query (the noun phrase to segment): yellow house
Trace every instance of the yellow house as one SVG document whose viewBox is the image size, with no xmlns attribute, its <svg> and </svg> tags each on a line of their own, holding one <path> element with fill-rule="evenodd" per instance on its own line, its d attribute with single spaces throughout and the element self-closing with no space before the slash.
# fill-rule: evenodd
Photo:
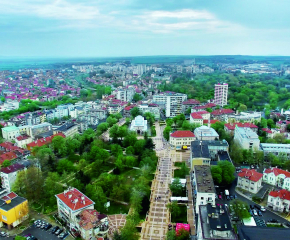
<svg viewBox="0 0 290 240">
<path fill-rule="evenodd" d="M 0 199 L 0 227 L 5 226 L 5 225 L 10 229 L 13 227 L 15 227 L 28 218 L 28 212 L 29 212 L 27 199 L 24 198 L 19 196 L 13 192 L 11 192 Z"/>
</svg>

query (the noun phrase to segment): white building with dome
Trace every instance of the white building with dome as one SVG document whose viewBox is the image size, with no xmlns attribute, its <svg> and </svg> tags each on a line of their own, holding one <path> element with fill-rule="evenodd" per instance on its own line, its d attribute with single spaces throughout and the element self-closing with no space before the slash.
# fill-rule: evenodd
<svg viewBox="0 0 290 240">
<path fill-rule="evenodd" d="M 132 120 L 130 128 L 131 131 L 134 131 L 138 133 L 139 134 L 143 134 L 141 133 L 147 132 L 147 120 L 146 120 L 140 115 L 139 115 L 133 120 Z"/>
</svg>

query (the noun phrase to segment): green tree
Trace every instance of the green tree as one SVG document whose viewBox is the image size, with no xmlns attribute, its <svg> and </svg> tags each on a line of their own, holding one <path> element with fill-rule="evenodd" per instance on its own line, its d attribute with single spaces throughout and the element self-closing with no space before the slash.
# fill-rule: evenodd
<svg viewBox="0 0 290 240">
<path fill-rule="evenodd" d="M 176 233 L 174 229 L 169 231 L 168 231 L 166 236 L 166 240 L 176 240 Z"/>
<path fill-rule="evenodd" d="M 70 172 L 75 171 L 75 168 L 72 162 L 66 159 L 61 159 L 58 163 L 56 168 L 58 173 L 60 173 L 60 174 L 64 172 L 65 171 Z"/>
<path fill-rule="evenodd" d="M 116 124 L 112 126 L 109 131 L 110 137 L 114 139 L 117 139 L 119 135 L 119 126 Z"/>
<path fill-rule="evenodd" d="M 118 137 L 121 138 L 121 142 L 125 136 L 126 137 L 128 133 L 128 129 L 127 126 L 121 126 L 118 131 Z"/>
<path fill-rule="evenodd" d="M 126 156 L 126 165 L 129 167 L 134 167 L 136 165 L 136 161 L 135 157 L 131 156 Z"/>
<path fill-rule="evenodd" d="M 65 143 L 66 142 L 64 138 L 61 136 L 55 136 L 52 140 L 52 144 L 51 144 L 55 152 L 58 152 L 56 153 L 60 154 L 64 153 Z"/>
<path fill-rule="evenodd" d="M 136 133 L 132 132 L 129 133 L 129 134 L 125 136 L 123 143 L 125 147 L 132 146 L 134 146 L 137 141 Z"/>
<path fill-rule="evenodd" d="M 246 219 L 250 217 L 252 217 L 251 216 L 248 210 L 249 210 L 249 205 L 245 202 L 242 201 L 238 199 L 234 199 L 236 200 L 231 201 L 230 206 L 230 210 L 234 211 L 235 215 L 239 217 L 241 219 Z"/>
<path fill-rule="evenodd" d="M 181 196 L 183 191 L 183 187 L 179 178 L 174 178 L 173 182 L 172 183 L 171 185 L 170 183 L 170 189 L 172 193 L 173 196 Z"/>
<path fill-rule="evenodd" d="M 119 121 L 117 119 L 112 117 L 113 116 L 109 116 L 106 120 L 107 124 L 108 122 L 109 127 L 111 127 Z"/>
<path fill-rule="evenodd" d="M 133 107 L 135 108 L 132 108 L 130 112 L 132 117 L 134 118 L 139 115 L 141 115 L 141 113 L 138 107 Z"/>
<path fill-rule="evenodd" d="M 102 213 L 104 213 L 106 209 L 105 210 L 105 205 L 107 202 L 107 198 L 102 188 L 102 187 L 90 184 L 89 183 L 86 187 L 86 188 L 85 192 L 88 197 L 95 202 L 95 208 Z"/>
<path fill-rule="evenodd" d="M 172 132 L 172 128 L 168 126 L 166 127 L 165 128 L 163 132 L 163 136 L 168 142 L 169 138 L 170 132 Z"/>
<path fill-rule="evenodd" d="M 172 201 L 172 202 L 167 204 L 166 206 L 171 214 L 172 218 L 174 218 L 174 219 L 178 217 L 181 213 L 181 210 L 177 202 L 178 201 Z"/>
<path fill-rule="evenodd" d="M 182 130 L 190 130 L 191 129 L 191 125 L 190 125 L 189 121 L 185 121 L 187 120 L 183 121 L 182 126 Z"/>
<path fill-rule="evenodd" d="M 218 164 L 218 168 L 219 166 L 222 170 L 222 183 L 226 184 L 230 184 L 234 181 L 235 177 L 234 172 L 235 174 L 235 169 L 234 165 L 230 162 L 226 161 L 219 161 Z"/>
<path fill-rule="evenodd" d="M 138 140 L 134 145 L 135 154 L 139 155 L 140 154 L 143 152 L 145 144 L 145 140 Z"/>
<path fill-rule="evenodd" d="M 222 169 L 218 166 L 211 166 L 211 172 L 213 179 L 215 183 L 220 184 L 222 181 Z"/>
<path fill-rule="evenodd" d="M 116 168 L 118 169 L 122 172 L 123 171 L 125 166 L 124 165 L 123 160 L 123 156 L 121 155 L 119 155 L 115 163 Z"/>
<path fill-rule="evenodd" d="M 135 153 L 134 147 L 130 146 L 126 148 L 126 155 L 134 155 L 134 151 Z"/>
<path fill-rule="evenodd" d="M 4 160 L 1 167 L 7 167 L 11 165 L 11 161 L 8 160 Z"/>
<path fill-rule="evenodd" d="M 43 198 L 45 202 L 46 205 L 51 206 L 55 206 L 56 204 L 56 200 L 55 195 L 58 194 L 63 191 L 64 186 L 59 182 L 61 182 L 61 178 L 59 174 L 55 172 L 49 172 L 47 177 L 45 180 L 44 189 L 45 197 Z"/>
<path fill-rule="evenodd" d="M 133 101 L 137 102 L 143 99 L 143 97 L 139 94 L 135 93 L 133 97 Z"/>
<path fill-rule="evenodd" d="M 120 155 L 123 155 L 123 150 L 121 146 L 117 144 L 112 144 L 111 147 L 111 151 L 114 156 L 117 157 Z"/>
</svg>

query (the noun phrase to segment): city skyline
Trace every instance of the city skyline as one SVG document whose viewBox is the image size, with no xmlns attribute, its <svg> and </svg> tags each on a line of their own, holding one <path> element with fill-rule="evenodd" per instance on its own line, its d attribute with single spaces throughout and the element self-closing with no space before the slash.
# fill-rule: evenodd
<svg viewBox="0 0 290 240">
<path fill-rule="evenodd" d="M 290 29 L 288 25 L 290 18 L 288 11 L 290 7 L 290 2 L 283 0 L 276 2 L 272 0 L 238 1 L 221 0 L 217 2 L 196 0 L 192 1 L 185 0 L 179 1 L 140 1 L 136 0 L 108 1 L 95 1 L 87 0 L 80 2 L 73 0 L 40 1 L 30 0 L 15 0 L 11 2 L 0 0 L 1 7 L 0 12 L 1 56 L 44 57 L 115 57 L 169 55 L 252 55 L 269 56 L 274 55 L 285 56 L 290 55 Z"/>
</svg>

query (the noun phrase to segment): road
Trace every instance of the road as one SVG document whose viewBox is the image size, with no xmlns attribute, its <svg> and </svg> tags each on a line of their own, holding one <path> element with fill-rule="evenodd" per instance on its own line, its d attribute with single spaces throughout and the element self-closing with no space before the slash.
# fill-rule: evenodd
<svg viewBox="0 0 290 240">
<path fill-rule="evenodd" d="M 101 135 L 101 139 L 102 137 L 104 141 L 109 141 L 110 139 L 109 135 L 110 127 L 108 130 Z M 119 126 L 123 126 L 121 125 L 125 124 L 126 120 L 127 119 L 123 118 L 122 119 L 121 118 L 117 124 Z"/>
</svg>

